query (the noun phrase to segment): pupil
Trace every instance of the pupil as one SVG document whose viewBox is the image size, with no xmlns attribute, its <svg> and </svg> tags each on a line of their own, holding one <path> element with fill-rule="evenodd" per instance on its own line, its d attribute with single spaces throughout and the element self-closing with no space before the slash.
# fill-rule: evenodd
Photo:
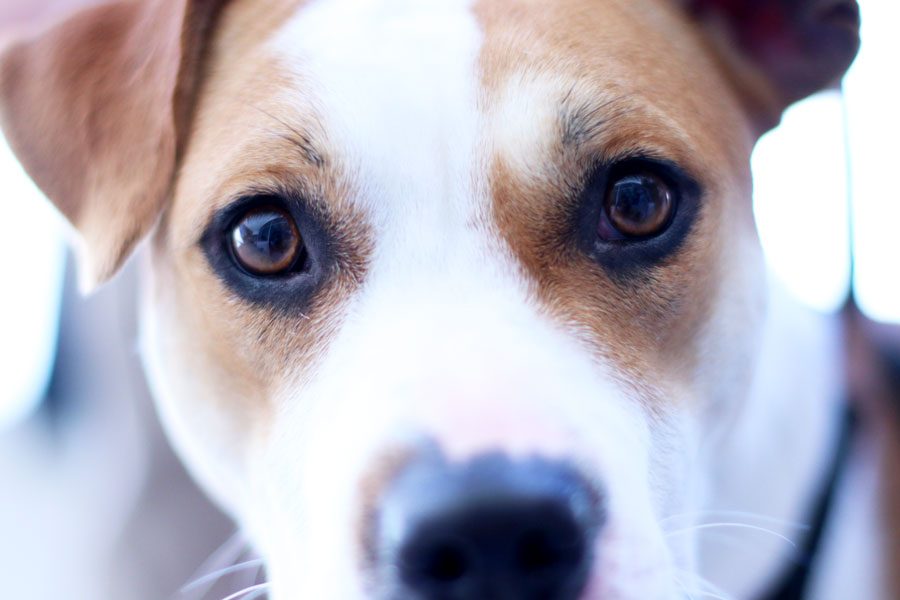
<svg viewBox="0 0 900 600">
<path fill-rule="evenodd" d="M 615 194 L 614 209 L 619 218 L 636 225 L 642 224 L 652 220 L 659 207 L 652 191 L 651 185 L 641 177 L 628 177 L 615 184 Z"/>
<path fill-rule="evenodd" d="M 436 548 L 426 566 L 426 574 L 433 580 L 439 582 L 452 582 L 460 579 L 465 576 L 468 566 L 466 557 L 462 550 L 450 544 Z"/>
<path fill-rule="evenodd" d="M 276 209 L 262 209 L 246 215 L 240 223 L 232 230 L 232 245 L 236 257 L 242 266 L 257 274 L 273 274 L 288 269 L 295 261 L 302 243 L 291 219 Z"/>
<path fill-rule="evenodd" d="M 290 232 L 283 218 L 273 215 L 263 217 L 256 217 L 247 225 L 248 233 L 247 238 L 251 240 L 256 249 L 261 255 L 270 257 L 277 262 L 290 248 Z M 254 224 L 254 220 L 261 221 Z M 258 228 L 253 231 L 254 227 Z"/>
</svg>

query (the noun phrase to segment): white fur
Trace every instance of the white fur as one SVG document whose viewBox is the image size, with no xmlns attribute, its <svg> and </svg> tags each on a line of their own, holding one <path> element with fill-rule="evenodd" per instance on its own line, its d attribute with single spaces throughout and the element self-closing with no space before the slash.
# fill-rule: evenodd
<svg viewBox="0 0 900 600">
<path fill-rule="evenodd" d="M 646 476 L 650 434 L 637 400 L 628 396 L 579 341 L 576 331 L 566 331 L 542 317 L 528 293 L 528 284 L 489 224 L 488 169 L 477 99 L 480 32 L 466 1 L 365 3 L 340 0 L 316 3 L 300 12 L 276 37 L 272 47 L 301 77 L 304 97 L 313 96 L 331 145 L 341 150 L 341 162 L 363 184 L 359 198 L 353 198 L 375 226 L 376 252 L 363 291 L 351 302 L 350 315 L 314 375 L 298 374 L 276 399 L 280 409 L 257 485 L 266 486 L 266 501 L 250 525 L 270 563 L 274 598 L 361 598 L 366 595 L 356 555 L 360 479 L 390 447 L 434 438 L 455 461 L 498 448 L 515 455 L 564 455 L 584 465 L 608 493 L 610 517 L 590 595 L 625 593 L 631 598 L 670 598 L 675 592 L 670 559 L 659 530 Z M 559 98 L 546 97 L 546 114 Z"/>
<path fill-rule="evenodd" d="M 837 321 L 803 308 L 775 281 L 769 281 L 768 315 L 763 326 L 759 361 L 749 399 L 728 421 L 719 424 L 719 436 L 706 448 L 705 467 L 707 486 L 703 507 L 710 512 L 702 521 L 747 523 L 775 533 L 725 527 L 700 534 L 701 570 L 710 580 L 738 598 L 753 598 L 765 591 L 762 586 L 772 583 L 769 577 L 790 565 L 793 547 L 781 537 L 800 545 L 812 501 L 831 459 L 843 387 L 840 369 Z M 745 512 L 744 518 L 715 511 Z"/>
</svg>

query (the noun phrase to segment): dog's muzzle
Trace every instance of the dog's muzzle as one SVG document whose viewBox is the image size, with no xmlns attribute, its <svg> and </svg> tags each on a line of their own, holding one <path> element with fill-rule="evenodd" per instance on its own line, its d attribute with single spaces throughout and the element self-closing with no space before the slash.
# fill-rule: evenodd
<svg viewBox="0 0 900 600">
<path fill-rule="evenodd" d="M 601 495 L 569 464 L 536 459 L 515 462 L 500 454 L 484 455 L 463 464 L 450 464 L 432 453 L 408 463 L 389 485 L 380 508 L 375 535 L 377 542 L 376 563 L 381 597 L 393 600 L 577 600 L 584 590 L 593 562 L 593 548 L 604 518 Z"/>
</svg>

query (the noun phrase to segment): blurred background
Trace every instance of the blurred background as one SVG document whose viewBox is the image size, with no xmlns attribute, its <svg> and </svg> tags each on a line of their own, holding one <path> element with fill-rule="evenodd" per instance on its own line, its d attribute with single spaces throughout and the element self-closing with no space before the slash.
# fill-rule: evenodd
<svg viewBox="0 0 900 600">
<path fill-rule="evenodd" d="M 66 226 L 24 173 L 0 137 L 0 179 L 7 224 L 0 239 L 0 272 L 4 273 L 0 311 L 0 565 L 4 596 L 29 600 L 168 599 L 184 585 L 204 573 L 238 560 L 244 549 L 231 524 L 203 499 L 169 450 L 156 423 L 136 353 L 134 260 L 115 281 L 87 299 L 78 294 L 72 258 L 65 245 Z M 756 215 L 766 258 L 773 274 L 793 295 L 819 312 L 834 313 L 844 305 L 852 287 L 860 311 L 877 323 L 887 343 L 900 343 L 900 186 L 892 180 L 900 155 L 900 81 L 896 65 L 900 44 L 894 30 L 900 21 L 900 4 L 887 0 L 860 0 L 863 13 L 863 49 L 845 81 L 844 92 L 824 92 L 789 109 L 780 127 L 763 137 L 753 157 Z M 52 3 L 0 3 L 0 24 L 33 18 Z M 177 597 L 198 599 L 242 585 L 225 581 L 215 591 L 198 585 Z M 86 0 L 56 0 L 58 5 L 83 5 Z"/>
</svg>

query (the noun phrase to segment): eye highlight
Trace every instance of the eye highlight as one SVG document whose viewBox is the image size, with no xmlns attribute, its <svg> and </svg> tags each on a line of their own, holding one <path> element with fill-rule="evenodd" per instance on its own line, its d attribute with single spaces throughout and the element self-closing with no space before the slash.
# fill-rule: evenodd
<svg viewBox="0 0 900 600">
<path fill-rule="evenodd" d="M 262 277 L 275 277 L 291 272 L 298 263 L 302 265 L 302 259 L 305 254 L 305 246 L 293 217 L 282 209 L 272 206 L 262 206 L 249 209 L 238 219 L 227 233 L 229 247 L 234 260 L 243 270 L 252 275 Z"/>
</svg>

